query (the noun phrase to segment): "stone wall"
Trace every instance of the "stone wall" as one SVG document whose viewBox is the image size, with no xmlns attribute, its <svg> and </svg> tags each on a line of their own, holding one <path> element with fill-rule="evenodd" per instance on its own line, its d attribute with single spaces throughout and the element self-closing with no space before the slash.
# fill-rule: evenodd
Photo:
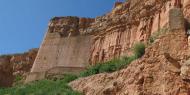
<svg viewBox="0 0 190 95">
<path fill-rule="evenodd" d="M 90 23 L 94 21 L 93 19 L 88 18 L 68 17 L 57 17 L 55 18 L 54 18 L 50 21 L 49 26 L 48 32 L 47 32 L 43 42 L 39 50 L 39 52 L 32 68 L 31 73 L 26 80 L 26 82 L 27 82 L 40 79 L 45 77 L 45 75 L 39 73 L 51 73 L 50 71 L 55 72 L 54 68 L 58 68 L 56 71 L 62 73 L 64 70 L 68 72 L 67 69 L 69 68 L 74 70 L 69 70 L 74 73 L 81 71 L 82 70 L 83 70 L 89 65 L 90 49 L 92 43 L 92 39 L 91 35 L 83 33 L 83 30 L 90 25 Z M 63 70 L 59 68 L 60 68 L 63 67 Z M 78 71 L 77 70 L 73 69 L 78 69 Z"/>
</svg>

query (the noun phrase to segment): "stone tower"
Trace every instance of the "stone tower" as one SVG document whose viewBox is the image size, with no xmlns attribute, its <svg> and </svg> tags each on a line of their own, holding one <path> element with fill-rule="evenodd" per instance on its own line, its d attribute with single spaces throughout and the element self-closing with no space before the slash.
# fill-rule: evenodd
<svg viewBox="0 0 190 95">
<path fill-rule="evenodd" d="M 86 27 L 90 25 L 89 24 L 95 20 L 91 19 L 74 17 L 56 17 L 51 20 L 49 24 L 48 31 L 46 34 L 38 53 L 37 57 L 31 70 L 31 72 L 28 76 L 26 80 L 26 82 L 43 79 L 48 74 L 59 74 L 69 72 L 76 73 L 80 71 L 85 69 L 86 65 L 87 67 L 89 63 L 90 47 L 92 42 L 91 37 L 90 35 L 81 33 L 80 31 L 82 30 Z"/>
</svg>

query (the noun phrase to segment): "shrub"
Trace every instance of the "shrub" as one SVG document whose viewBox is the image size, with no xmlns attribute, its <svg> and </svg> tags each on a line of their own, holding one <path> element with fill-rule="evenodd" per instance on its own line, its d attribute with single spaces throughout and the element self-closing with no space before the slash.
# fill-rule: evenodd
<svg viewBox="0 0 190 95">
<path fill-rule="evenodd" d="M 152 43 L 162 35 L 166 33 L 168 30 L 168 28 L 163 28 L 161 29 L 160 29 L 152 34 L 149 39 L 148 42 L 150 45 Z"/>
<path fill-rule="evenodd" d="M 21 81 L 23 78 L 21 75 L 16 75 L 14 81 L 15 82 Z"/>
<path fill-rule="evenodd" d="M 67 83 L 68 83 L 78 78 L 78 76 L 77 75 L 69 74 L 65 74 L 64 77 L 63 81 Z"/>
<path fill-rule="evenodd" d="M 113 59 L 113 60 L 103 63 L 102 64 L 99 69 L 99 73 L 107 72 L 110 73 L 108 72 L 113 72 L 117 70 L 118 70 L 118 65 L 119 65 L 121 60 L 117 59 Z"/>
<path fill-rule="evenodd" d="M 16 75 L 14 79 L 14 81 L 13 86 L 18 85 L 22 85 L 23 83 L 23 76 L 19 75 Z"/>
<path fill-rule="evenodd" d="M 136 43 L 133 48 L 134 55 L 128 57 L 124 57 L 119 59 L 114 59 L 110 61 L 101 63 L 99 63 L 93 66 L 88 68 L 87 70 L 80 73 L 80 77 L 86 77 L 92 75 L 106 72 L 109 73 L 122 69 L 126 67 L 127 67 L 128 63 L 129 65 L 130 63 L 138 58 L 140 58 L 145 52 L 145 45 L 142 43 Z"/>
<path fill-rule="evenodd" d="M 80 73 L 80 77 L 86 77 L 90 75 L 98 74 L 99 72 L 99 68 L 100 68 L 102 64 L 99 63 L 99 64 L 93 66 L 88 68 L 88 69 Z"/>
<path fill-rule="evenodd" d="M 145 45 L 142 43 L 136 43 L 133 48 L 132 51 L 133 49 L 134 57 L 135 57 L 139 58 L 143 56 L 145 52 Z"/>
<path fill-rule="evenodd" d="M 125 57 L 120 59 L 114 59 L 110 61 L 97 64 L 96 65 L 89 68 L 85 71 L 81 72 L 80 77 L 86 77 L 92 75 L 106 72 L 109 73 L 119 70 L 124 68 L 130 63 L 137 58 L 133 56 L 129 57 Z"/>
</svg>

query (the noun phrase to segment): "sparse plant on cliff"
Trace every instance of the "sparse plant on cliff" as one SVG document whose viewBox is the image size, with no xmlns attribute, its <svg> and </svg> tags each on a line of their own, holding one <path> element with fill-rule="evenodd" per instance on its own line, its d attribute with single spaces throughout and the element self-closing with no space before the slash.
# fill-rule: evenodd
<svg viewBox="0 0 190 95">
<path fill-rule="evenodd" d="M 144 44 L 139 42 L 140 43 L 135 43 L 132 49 L 134 54 L 134 56 L 136 56 L 138 58 L 142 57 L 144 55 L 145 51 L 145 45 Z"/>
<path fill-rule="evenodd" d="M 163 28 L 161 29 L 160 29 L 152 34 L 149 39 L 148 42 L 150 45 L 152 43 L 162 35 L 166 33 L 168 30 L 168 28 Z"/>
<path fill-rule="evenodd" d="M 23 84 L 23 77 L 20 75 L 16 75 L 14 80 L 14 84 L 12 85 L 18 85 Z"/>
<path fill-rule="evenodd" d="M 89 68 L 85 71 L 81 72 L 80 77 L 86 77 L 92 75 L 106 72 L 109 73 L 119 70 L 124 68 L 134 60 L 138 57 L 135 56 L 130 56 L 132 57 L 126 57 L 119 59 L 113 59 L 113 60 L 101 63 L 98 64 Z"/>
<path fill-rule="evenodd" d="M 119 59 L 114 59 L 110 61 L 105 62 L 96 64 L 96 65 L 89 68 L 86 71 L 82 72 L 81 71 L 80 77 L 86 77 L 92 75 L 106 72 L 108 73 L 116 71 L 124 68 L 133 61 L 137 59 L 138 58 L 140 58 L 143 54 L 144 56 L 145 50 L 145 45 L 142 43 L 136 43 L 133 48 L 134 55 L 128 57 L 124 57 Z"/>
<path fill-rule="evenodd" d="M 78 76 L 77 75 L 69 74 L 65 74 L 63 80 L 67 83 L 68 83 L 78 78 Z"/>
</svg>

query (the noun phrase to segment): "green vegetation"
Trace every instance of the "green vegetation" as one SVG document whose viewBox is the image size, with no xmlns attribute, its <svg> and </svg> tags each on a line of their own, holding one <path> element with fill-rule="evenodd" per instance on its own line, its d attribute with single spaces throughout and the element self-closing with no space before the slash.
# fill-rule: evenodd
<svg viewBox="0 0 190 95">
<path fill-rule="evenodd" d="M 4 89 L 0 89 L 0 95 L 81 95 L 81 94 L 77 92 L 72 90 L 67 84 L 72 81 L 78 78 L 76 77 L 78 76 L 72 75 L 66 75 L 65 74 L 64 79 L 60 80 L 52 81 L 54 80 L 44 80 L 38 81 L 23 85 L 19 85 L 11 88 Z"/>
<path fill-rule="evenodd" d="M 119 70 L 124 68 L 130 63 L 137 58 L 135 57 L 137 56 L 130 56 L 132 57 L 127 57 L 119 59 L 115 59 L 107 62 L 97 64 L 93 66 L 88 68 L 86 71 L 82 72 L 81 71 L 80 77 L 86 77 L 92 75 L 106 72 L 109 73 Z"/>
<path fill-rule="evenodd" d="M 149 39 L 149 44 L 151 44 L 162 35 L 166 33 L 168 30 L 168 28 L 163 28 L 161 29 L 160 29 L 156 32 L 153 33 Z"/>
<path fill-rule="evenodd" d="M 138 58 L 142 57 L 144 55 L 145 51 L 145 45 L 142 43 L 136 43 L 133 48 L 134 57 L 135 56 Z"/>
<path fill-rule="evenodd" d="M 14 84 L 12 85 L 18 85 L 23 84 L 23 77 L 20 75 L 16 75 L 14 80 Z"/>
<path fill-rule="evenodd" d="M 142 43 L 136 43 L 133 48 L 133 53 L 134 55 L 128 57 L 124 57 L 119 59 L 114 59 L 110 61 L 97 64 L 97 65 L 90 67 L 85 71 L 80 73 L 80 75 L 78 76 L 69 74 L 65 75 L 64 75 L 63 79 L 53 80 L 44 80 L 38 81 L 23 85 L 18 85 L 12 88 L 0 89 L 0 95 L 81 95 L 81 94 L 77 92 L 72 90 L 68 85 L 68 83 L 78 78 L 79 77 L 86 77 L 92 75 L 106 72 L 108 73 L 116 71 L 122 69 L 126 67 L 134 60 L 138 58 L 142 57 L 145 52 L 145 45 Z M 23 77 L 17 76 L 15 80 L 16 82 L 21 80 L 22 78 Z"/>
<path fill-rule="evenodd" d="M 143 56 L 145 52 L 145 45 L 142 43 L 136 43 L 133 48 L 132 51 L 133 49 L 133 54 L 135 54 L 129 57 L 125 57 L 120 59 L 114 59 L 110 61 L 102 63 L 96 64 L 96 65 L 89 68 L 87 70 L 83 72 L 81 72 L 80 77 L 86 77 L 92 75 L 106 72 L 108 73 L 116 71 L 124 68 L 134 60 Z"/>
</svg>

